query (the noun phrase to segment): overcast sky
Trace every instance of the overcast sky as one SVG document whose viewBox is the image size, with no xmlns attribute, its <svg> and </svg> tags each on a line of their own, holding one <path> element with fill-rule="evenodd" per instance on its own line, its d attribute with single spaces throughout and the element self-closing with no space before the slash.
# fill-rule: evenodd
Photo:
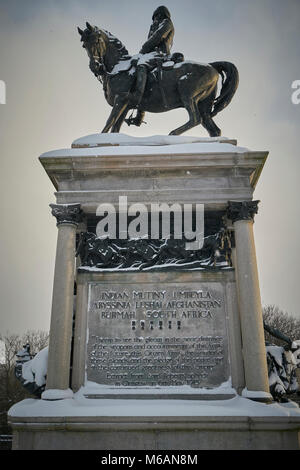
<svg viewBox="0 0 300 470">
<path fill-rule="evenodd" d="M 6 104 L 0 104 L 1 220 L 1 289 L 0 334 L 8 331 L 21 333 L 28 329 L 49 329 L 55 251 L 57 230 L 55 220 L 50 214 L 49 203 L 55 202 L 54 188 L 38 160 L 39 154 L 51 150 L 69 147 L 76 138 L 100 131 L 110 112 L 99 83 L 89 70 L 86 52 L 82 49 L 76 26 L 84 27 L 86 21 L 110 31 L 120 39 L 132 54 L 137 53 L 147 36 L 153 11 L 162 3 L 151 0 L 84 0 L 45 0 L 0 0 L 0 79 L 6 83 Z M 299 217 L 299 139 L 300 105 L 291 104 L 292 82 L 300 78 L 300 0 L 173 0 L 163 2 L 170 9 L 175 29 L 173 51 L 182 51 L 188 59 L 203 62 L 222 60 L 235 62 L 240 74 L 240 84 L 232 104 L 215 118 L 224 136 L 237 139 L 239 145 L 255 150 L 266 150 L 270 153 L 253 197 L 262 201 L 254 223 L 262 299 L 263 304 L 274 304 L 300 318 L 299 253 L 300 228 Z M 123 127 L 122 132 L 136 136 L 166 134 L 186 121 L 185 111 L 177 110 L 167 114 L 147 115 L 147 125 L 140 128 Z M 203 128 L 196 127 L 186 135 L 208 136 Z"/>
</svg>

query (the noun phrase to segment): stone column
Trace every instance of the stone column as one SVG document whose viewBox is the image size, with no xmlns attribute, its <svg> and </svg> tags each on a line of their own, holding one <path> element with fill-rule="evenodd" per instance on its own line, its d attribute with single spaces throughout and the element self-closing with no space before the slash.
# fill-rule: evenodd
<svg viewBox="0 0 300 470">
<path fill-rule="evenodd" d="M 241 325 L 246 386 L 245 395 L 251 398 L 263 401 L 269 401 L 270 399 L 266 356 L 261 301 L 255 247 L 253 230 L 254 214 L 257 213 L 259 201 L 246 201 L 242 202 L 228 201 L 227 217 L 232 220 L 235 234 L 235 264 L 238 293 L 238 297 Z"/>
<path fill-rule="evenodd" d="M 72 334 L 73 305 L 74 301 L 73 293 L 74 285 L 76 230 L 81 217 L 81 211 L 80 204 L 50 204 L 52 211 L 57 220 L 58 233 L 55 266 L 53 290 L 49 348 L 47 378 L 46 389 L 42 396 L 43 399 L 55 399 L 64 398 L 72 396 L 72 392 L 69 388 L 71 344 Z"/>
</svg>

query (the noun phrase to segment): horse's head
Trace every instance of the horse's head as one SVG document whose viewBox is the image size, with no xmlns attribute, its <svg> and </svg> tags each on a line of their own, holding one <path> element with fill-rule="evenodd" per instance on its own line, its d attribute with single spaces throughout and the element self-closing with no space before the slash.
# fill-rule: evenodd
<svg viewBox="0 0 300 470">
<path fill-rule="evenodd" d="M 106 71 L 110 72 L 116 63 L 118 63 L 120 59 L 128 58 L 128 51 L 120 41 L 116 37 L 106 30 L 102 30 L 95 26 L 91 26 L 87 21 L 85 30 L 83 30 L 78 27 L 78 31 L 80 35 L 83 46 L 86 50 L 90 59 L 90 66 L 93 72 L 98 70 L 100 74 Z"/>
<path fill-rule="evenodd" d="M 91 26 L 87 21 L 86 26 L 86 30 L 81 30 L 78 26 L 78 31 L 81 37 L 81 41 L 83 42 L 83 46 L 86 50 L 91 62 L 102 63 L 105 55 L 106 49 L 106 37 L 104 33 L 100 29 L 95 26 Z"/>
</svg>

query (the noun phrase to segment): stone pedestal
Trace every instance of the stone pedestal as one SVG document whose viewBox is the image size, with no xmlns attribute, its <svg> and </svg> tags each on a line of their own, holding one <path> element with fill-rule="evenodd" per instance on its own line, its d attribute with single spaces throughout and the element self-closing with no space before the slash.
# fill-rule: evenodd
<svg viewBox="0 0 300 470">
<path fill-rule="evenodd" d="M 105 451 L 122 450 L 131 450 L 133 456 L 136 450 L 189 450 L 193 451 L 204 450 L 299 450 L 298 432 L 300 425 L 300 419 L 296 417 L 278 416 L 259 416 L 235 415 L 237 408 L 229 408 L 230 415 L 215 415 L 191 416 L 188 411 L 184 412 L 180 403 L 174 404 L 170 411 L 174 415 L 166 417 L 165 412 L 170 407 L 160 401 L 158 407 L 154 410 L 152 416 L 146 415 L 146 411 L 149 407 L 149 401 L 140 401 L 134 406 L 139 416 L 128 413 L 122 416 L 116 416 L 112 410 L 120 407 L 120 402 L 116 402 L 113 406 L 109 406 L 101 401 L 101 406 L 111 413 L 110 416 L 75 416 L 38 417 L 39 416 L 11 418 L 14 431 L 13 449 L 18 450 L 101 450 Z M 186 410 L 192 409 L 191 402 L 187 403 Z M 122 406 L 130 407 L 128 401 Z M 210 406 L 210 410 L 215 409 Z"/>
<path fill-rule="evenodd" d="M 39 158 L 56 189 L 56 216 L 62 207 L 68 212 L 72 207 L 82 214 L 83 226 L 76 227 L 80 219 L 58 218 L 58 241 L 54 282 L 47 387 L 42 400 L 37 400 L 29 413 L 26 404 L 21 402 L 10 410 L 10 420 L 14 430 L 14 448 L 26 449 L 253 449 L 296 449 L 300 418 L 299 409 L 282 407 L 255 401 L 270 402 L 267 372 L 259 286 L 252 226 L 258 203 L 252 200 L 254 190 L 267 156 L 267 152 L 254 152 L 236 145 L 236 141 L 224 138 L 207 139 L 170 136 L 140 139 L 121 135 L 88 136 L 73 143 L 72 148 L 45 153 Z M 118 205 L 120 196 L 126 196 L 128 203 L 143 203 L 147 209 L 153 203 L 204 204 L 206 234 L 213 238 L 224 222 L 232 233 L 231 255 L 222 266 L 213 260 L 204 267 L 196 263 L 196 268 L 175 266 L 150 271 L 107 269 L 89 265 L 81 266 L 78 260 L 75 274 L 75 235 L 82 231 L 95 232 L 97 222 L 96 211 L 100 203 Z M 143 304 L 146 291 L 162 296 L 161 303 Z M 187 296 L 197 301 L 191 309 L 190 304 L 172 302 Z M 77 286 L 76 303 L 73 303 L 73 280 Z M 124 301 L 124 305 L 114 303 L 113 295 Z M 72 349 L 72 318 L 74 323 Z M 50 401 L 53 397 L 67 399 Z M 65 395 L 74 392 L 73 399 Z"/>
</svg>

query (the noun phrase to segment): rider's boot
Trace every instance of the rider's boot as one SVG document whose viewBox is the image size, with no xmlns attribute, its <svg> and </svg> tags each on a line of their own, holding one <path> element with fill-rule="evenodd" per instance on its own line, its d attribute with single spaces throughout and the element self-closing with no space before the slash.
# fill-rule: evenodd
<svg viewBox="0 0 300 470">
<path fill-rule="evenodd" d="M 140 127 L 142 123 L 145 123 L 145 121 L 143 121 L 145 114 L 145 112 L 140 110 L 138 110 L 136 116 L 134 117 L 130 117 L 126 119 L 125 120 L 126 123 L 130 126 L 130 125 L 134 125 Z"/>
<path fill-rule="evenodd" d="M 131 92 L 130 100 L 131 104 L 136 107 L 139 105 L 142 99 L 144 92 L 146 84 L 147 78 L 147 67 L 143 65 L 137 67 L 137 71 L 136 84 L 135 90 L 132 94 Z"/>
</svg>

